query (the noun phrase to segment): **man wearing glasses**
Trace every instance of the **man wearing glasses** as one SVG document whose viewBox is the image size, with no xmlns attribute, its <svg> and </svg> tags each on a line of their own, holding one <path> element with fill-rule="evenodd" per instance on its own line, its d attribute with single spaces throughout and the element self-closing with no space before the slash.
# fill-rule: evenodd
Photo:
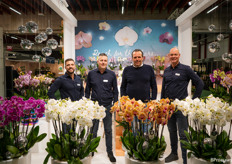
<svg viewBox="0 0 232 164">
<path fill-rule="evenodd" d="M 181 100 L 186 98 L 188 95 L 187 88 L 190 80 L 192 80 L 193 85 L 197 88 L 192 98 L 196 98 L 201 96 L 201 93 L 204 86 L 203 82 L 199 77 L 189 66 L 182 64 L 179 62 L 180 54 L 178 48 L 175 47 L 170 50 L 169 56 L 168 54 L 171 65 L 165 69 L 163 77 L 161 96 L 161 98 L 168 98 L 173 100 L 177 99 Z M 178 128 L 180 140 L 187 140 L 187 139 L 184 133 L 185 129 L 187 132 L 188 128 L 188 124 L 187 117 L 185 117 L 182 113 L 182 112 L 177 110 L 172 116 L 168 123 L 168 128 L 170 137 L 171 147 L 171 154 L 167 157 L 165 159 L 165 163 L 168 163 L 173 161 L 178 160 L 178 156 L 177 151 L 178 147 L 178 143 L 177 128 Z M 182 156 L 184 164 L 187 164 L 187 152 L 185 148 L 184 150 L 182 143 L 181 144 Z"/>
</svg>

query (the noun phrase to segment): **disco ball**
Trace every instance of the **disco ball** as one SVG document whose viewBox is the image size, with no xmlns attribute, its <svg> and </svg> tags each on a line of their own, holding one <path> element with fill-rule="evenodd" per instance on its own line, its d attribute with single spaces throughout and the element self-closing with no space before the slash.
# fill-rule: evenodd
<svg viewBox="0 0 232 164">
<path fill-rule="evenodd" d="M 22 149 L 23 148 L 27 145 L 28 141 L 26 137 L 22 136 L 18 136 L 15 141 L 16 144 L 19 149 Z"/>
<path fill-rule="evenodd" d="M 32 60 L 38 62 L 40 61 L 40 56 L 38 55 L 33 55 Z"/>
<path fill-rule="evenodd" d="M 46 31 L 47 35 L 51 35 L 53 33 L 53 29 L 51 27 L 47 27 L 49 28 L 46 28 Z"/>
<path fill-rule="evenodd" d="M 79 156 L 78 155 L 78 149 L 77 148 L 73 148 L 71 151 L 71 155 L 75 157 Z"/>
<path fill-rule="evenodd" d="M 220 44 L 217 42 L 213 42 L 209 44 L 208 47 L 209 51 L 212 53 L 214 53 L 220 50 Z"/>
<path fill-rule="evenodd" d="M 48 37 L 46 33 L 44 32 L 42 32 L 38 35 L 42 35 L 41 36 L 43 40 L 43 41 L 47 40 Z"/>
<path fill-rule="evenodd" d="M 20 33 L 26 33 L 27 29 L 26 26 L 22 25 L 18 27 L 19 34 Z"/>
<path fill-rule="evenodd" d="M 5 155 L 6 157 L 6 159 L 11 159 L 12 157 L 12 153 L 9 151 L 7 151 Z"/>
<path fill-rule="evenodd" d="M 40 34 L 35 37 L 35 42 L 40 43 L 44 42 L 43 41 L 43 39 L 41 35 Z"/>
<path fill-rule="evenodd" d="M 53 49 L 56 49 L 58 45 L 58 42 L 54 39 L 49 39 L 46 44 L 47 46 Z"/>
<path fill-rule="evenodd" d="M 229 27 L 232 31 L 232 19 L 229 24 Z"/>
<path fill-rule="evenodd" d="M 224 39 L 224 35 L 222 34 L 218 34 L 217 36 L 217 40 L 220 41 L 222 41 Z"/>
<path fill-rule="evenodd" d="M 227 63 L 232 63 L 232 54 L 230 53 L 225 53 L 223 54 L 222 55 L 222 59 Z"/>
<path fill-rule="evenodd" d="M 32 33 L 36 33 L 38 29 L 38 27 L 37 23 L 34 22 L 34 21 L 30 21 L 26 23 L 26 27 L 28 31 L 28 32 Z"/>
<path fill-rule="evenodd" d="M 205 138 L 203 142 L 205 144 L 212 144 L 212 139 L 210 138 Z"/>
<path fill-rule="evenodd" d="M 22 40 L 21 41 L 20 45 L 23 49 L 27 49 L 27 50 L 31 49 L 33 44 L 30 40 L 24 39 Z"/>
<path fill-rule="evenodd" d="M 216 27 L 214 26 L 216 25 L 212 24 L 208 26 L 208 30 L 212 32 L 213 31 L 214 31 Z"/>
<path fill-rule="evenodd" d="M 52 53 L 52 49 L 49 47 L 45 47 L 41 49 L 43 50 L 41 51 L 44 56 L 50 56 Z"/>
</svg>

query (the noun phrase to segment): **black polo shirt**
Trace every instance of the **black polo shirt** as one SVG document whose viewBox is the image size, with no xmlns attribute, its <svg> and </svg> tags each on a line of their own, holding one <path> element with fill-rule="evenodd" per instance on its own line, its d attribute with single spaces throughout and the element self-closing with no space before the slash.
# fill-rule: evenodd
<svg viewBox="0 0 232 164">
<path fill-rule="evenodd" d="M 84 90 L 82 82 L 79 76 L 78 76 L 74 74 L 74 81 L 66 72 L 65 75 L 58 77 L 55 81 L 51 86 L 48 92 L 49 99 L 50 98 L 54 98 L 55 100 L 55 93 L 59 88 L 60 94 L 62 99 L 68 98 L 68 97 L 73 101 L 75 101 L 81 99 L 84 95 Z"/>
<path fill-rule="evenodd" d="M 114 72 L 107 69 L 105 70 L 103 74 L 102 75 L 98 69 L 98 68 L 89 72 L 88 74 L 85 92 L 85 97 L 90 98 L 91 95 L 91 100 L 100 102 L 99 103 L 99 105 L 103 105 L 106 106 L 112 104 L 112 102 L 114 102 L 118 101 L 118 94 L 117 81 L 116 76 Z"/>
<path fill-rule="evenodd" d="M 181 99 L 179 100 L 186 98 L 188 95 L 187 88 L 190 80 L 192 80 L 193 85 L 196 87 L 196 90 L 193 96 L 193 99 L 201 96 L 201 93 L 204 86 L 204 84 L 203 82 L 199 77 L 189 66 L 179 63 L 174 69 L 172 66 L 167 67 L 164 72 L 162 85 L 161 98 L 177 99 Z"/>
</svg>

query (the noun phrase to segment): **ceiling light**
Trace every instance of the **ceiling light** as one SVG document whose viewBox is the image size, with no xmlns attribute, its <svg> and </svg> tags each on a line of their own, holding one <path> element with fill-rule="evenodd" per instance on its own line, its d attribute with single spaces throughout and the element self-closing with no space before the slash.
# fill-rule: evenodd
<svg viewBox="0 0 232 164">
<path fill-rule="evenodd" d="M 217 6 L 214 7 L 208 11 L 207 10 L 207 14 L 208 14 L 217 8 L 219 7 Z"/>
<path fill-rule="evenodd" d="M 122 6 L 122 10 L 121 13 L 124 14 L 124 6 Z"/>
<path fill-rule="evenodd" d="M 16 40 L 19 39 L 13 36 L 11 36 L 11 38 Z"/>
<path fill-rule="evenodd" d="M 20 12 L 15 9 L 11 7 L 9 7 L 9 9 L 15 12 L 20 15 L 21 15 L 21 12 Z"/>
</svg>

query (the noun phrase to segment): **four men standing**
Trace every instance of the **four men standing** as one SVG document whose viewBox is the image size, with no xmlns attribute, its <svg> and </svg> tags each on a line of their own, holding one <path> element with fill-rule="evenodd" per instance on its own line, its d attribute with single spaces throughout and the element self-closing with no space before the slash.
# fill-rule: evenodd
<svg viewBox="0 0 232 164">
<path fill-rule="evenodd" d="M 94 101 L 98 101 L 99 105 L 103 105 L 106 109 L 106 116 L 103 120 L 106 137 L 106 151 L 111 162 L 116 162 L 112 149 L 112 114 L 110 113 L 110 109 L 115 102 L 118 101 L 118 96 L 117 81 L 115 73 L 107 69 L 108 62 L 108 58 L 105 53 L 101 53 L 98 58 L 97 62 L 99 67 L 89 72 L 87 79 L 85 93 L 85 97 L 90 98 Z M 157 89 L 156 78 L 152 67 L 143 63 L 144 58 L 143 53 L 140 49 L 135 49 L 132 53 L 133 66 L 128 66 L 124 69 L 122 77 L 122 82 L 120 90 L 121 92 L 121 96 L 128 95 L 131 99 L 133 98 L 147 102 L 151 100 L 155 100 L 157 96 Z M 184 65 L 179 62 L 180 54 L 178 48 L 172 48 L 169 53 L 169 57 L 171 64 L 165 71 L 164 74 L 162 86 L 161 98 L 166 98 L 173 99 L 177 98 L 181 100 L 187 97 L 187 87 L 190 79 L 196 87 L 196 91 L 193 98 L 200 97 L 204 85 L 202 81 L 192 70 L 189 66 Z M 59 88 L 62 99 L 70 97 L 72 101 L 81 99 L 84 94 L 82 83 L 80 78 L 74 74 L 75 66 L 73 59 L 67 59 L 65 62 L 66 73 L 55 81 L 48 92 L 49 98 L 55 98 L 54 94 Z M 187 118 L 178 110 L 171 118 L 168 123 L 168 128 L 170 135 L 172 153 L 164 160 L 167 163 L 178 159 L 177 152 L 177 145 L 178 141 L 177 136 L 177 126 L 179 129 L 179 133 L 180 139 L 187 140 L 183 131 L 188 129 Z M 93 136 L 96 137 L 100 120 L 93 120 Z M 187 163 L 186 151 L 181 144 L 182 154 L 184 164 Z"/>
</svg>

